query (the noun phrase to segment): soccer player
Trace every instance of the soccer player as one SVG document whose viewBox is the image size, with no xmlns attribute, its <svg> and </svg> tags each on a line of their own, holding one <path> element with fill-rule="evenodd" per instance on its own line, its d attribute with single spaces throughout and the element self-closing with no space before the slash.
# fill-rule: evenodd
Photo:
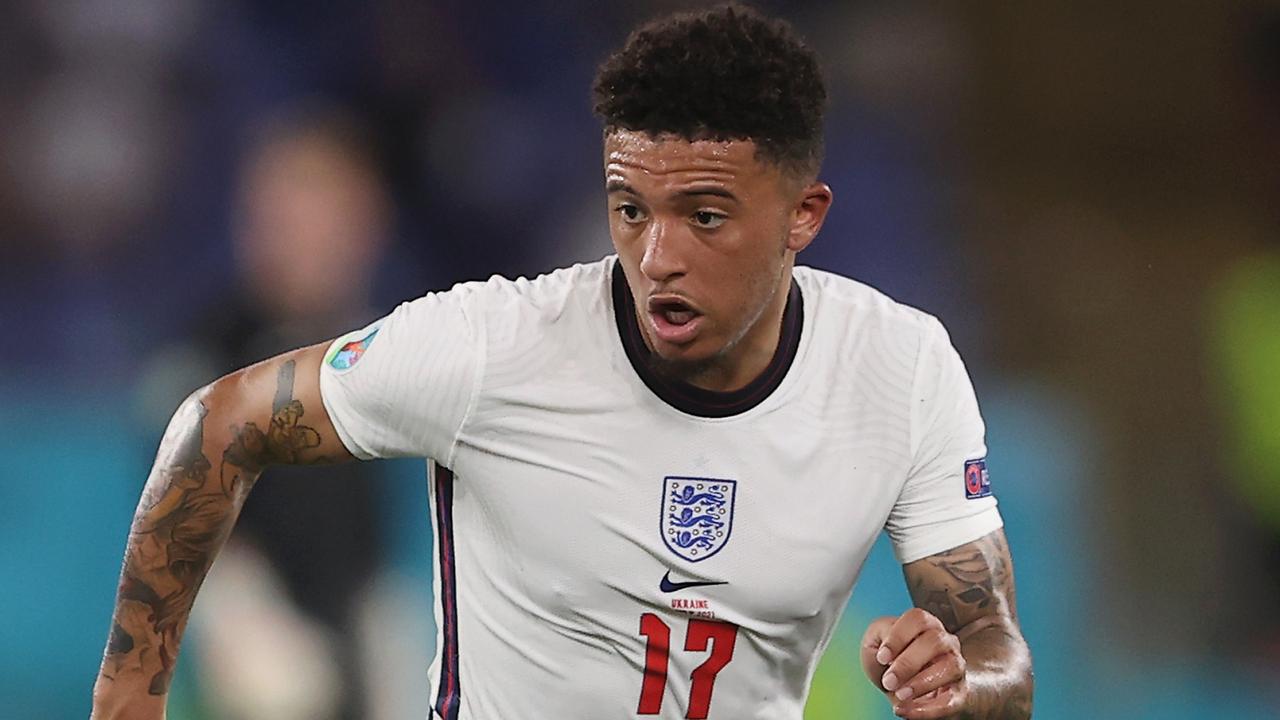
<svg viewBox="0 0 1280 720">
<path fill-rule="evenodd" d="M 986 472 L 983 422 L 965 369 L 938 321 L 852 280 L 794 264 L 823 224 L 833 193 L 818 179 L 825 91 L 815 58 L 786 25 L 736 5 L 662 19 L 639 29 L 600 69 L 595 85 L 596 110 L 604 122 L 604 177 L 615 256 L 529 279 L 465 283 L 403 304 L 385 318 L 343 337 L 266 360 L 201 388 L 179 407 L 166 433 L 130 530 L 111 634 L 94 694 L 95 718 L 160 718 L 186 620 L 198 588 L 260 471 L 267 466 L 406 456 L 427 457 L 436 542 L 437 656 L 425 676 L 435 715 L 448 720 L 547 718 L 801 718 L 809 682 L 871 545 L 883 527 L 891 537 L 916 608 L 872 622 L 862 642 L 863 668 L 903 718 L 1026 718 L 1033 688 L 1029 653 L 1018 627 L 1011 560 Z"/>
</svg>

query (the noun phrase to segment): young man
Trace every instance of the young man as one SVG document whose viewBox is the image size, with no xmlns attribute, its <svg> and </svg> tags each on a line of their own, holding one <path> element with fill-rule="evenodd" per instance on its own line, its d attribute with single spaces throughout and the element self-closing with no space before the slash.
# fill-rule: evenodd
<svg viewBox="0 0 1280 720">
<path fill-rule="evenodd" d="M 1031 662 L 1017 625 L 1010 556 L 986 476 L 983 423 L 965 370 L 938 321 L 845 278 L 794 265 L 795 256 L 815 238 L 833 197 L 818 179 L 825 93 L 815 59 L 784 24 L 732 6 L 663 20 L 641 28 L 601 67 L 594 92 L 604 127 L 605 184 L 616 256 L 527 280 L 468 283 L 403 304 L 383 320 L 335 341 L 288 353 L 234 373 L 196 392 L 181 406 L 167 432 L 132 526 L 111 635 L 95 694 L 95 718 L 159 718 L 193 596 L 260 470 L 267 465 L 408 456 L 428 457 L 437 543 L 438 655 L 429 672 L 434 712 L 444 719 L 669 717 L 800 719 L 811 675 L 879 529 L 890 533 L 917 608 L 871 623 L 863 642 L 863 668 L 904 718 L 1024 718 L 1030 716 Z"/>
</svg>

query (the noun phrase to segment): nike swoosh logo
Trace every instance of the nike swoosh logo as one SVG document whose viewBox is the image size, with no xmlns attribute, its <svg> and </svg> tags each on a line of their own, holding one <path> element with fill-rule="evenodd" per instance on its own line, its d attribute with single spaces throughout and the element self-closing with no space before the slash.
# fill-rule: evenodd
<svg viewBox="0 0 1280 720">
<path fill-rule="evenodd" d="M 664 593 L 670 593 L 694 587 L 709 586 L 728 584 L 728 581 L 700 581 L 672 582 L 669 577 L 670 571 L 668 570 L 664 575 L 660 583 L 660 590 Z"/>
</svg>

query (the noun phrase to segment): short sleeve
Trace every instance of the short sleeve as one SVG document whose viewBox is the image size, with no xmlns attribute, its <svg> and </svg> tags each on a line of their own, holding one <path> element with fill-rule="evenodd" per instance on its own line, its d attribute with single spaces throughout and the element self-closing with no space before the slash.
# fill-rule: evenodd
<svg viewBox="0 0 1280 720">
<path fill-rule="evenodd" d="M 357 458 L 430 457 L 446 464 L 452 461 L 453 447 L 474 399 L 483 364 L 483 331 L 477 325 L 482 314 L 474 309 L 479 300 L 468 285 L 460 285 L 447 292 L 433 293 L 400 305 L 391 314 L 362 329 L 340 337 L 331 344 L 321 367 L 320 387 L 324 405 L 343 444 Z"/>
<path fill-rule="evenodd" d="M 912 464 L 904 486 L 885 524 L 899 561 L 904 564 L 971 542 L 1003 526 L 986 470 L 985 428 L 969 375 L 941 323 L 930 317 L 917 361 L 912 393 L 911 434 Z"/>
</svg>

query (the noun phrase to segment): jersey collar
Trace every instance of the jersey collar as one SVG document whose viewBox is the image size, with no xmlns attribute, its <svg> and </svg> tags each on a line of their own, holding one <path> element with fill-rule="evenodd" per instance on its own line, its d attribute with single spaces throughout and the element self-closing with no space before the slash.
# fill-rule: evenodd
<svg viewBox="0 0 1280 720">
<path fill-rule="evenodd" d="M 798 351 L 803 323 L 803 299 L 798 283 L 792 279 L 784 311 L 779 344 L 768 366 L 751 382 L 738 390 L 723 392 L 709 390 L 662 376 L 653 370 L 650 360 L 652 354 L 645 343 L 636 316 L 634 301 L 620 263 L 614 263 L 612 285 L 613 306 L 617 330 L 630 364 L 647 387 L 664 402 L 685 413 L 701 417 L 722 418 L 744 413 L 763 402 L 782 383 Z"/>
</svg>

